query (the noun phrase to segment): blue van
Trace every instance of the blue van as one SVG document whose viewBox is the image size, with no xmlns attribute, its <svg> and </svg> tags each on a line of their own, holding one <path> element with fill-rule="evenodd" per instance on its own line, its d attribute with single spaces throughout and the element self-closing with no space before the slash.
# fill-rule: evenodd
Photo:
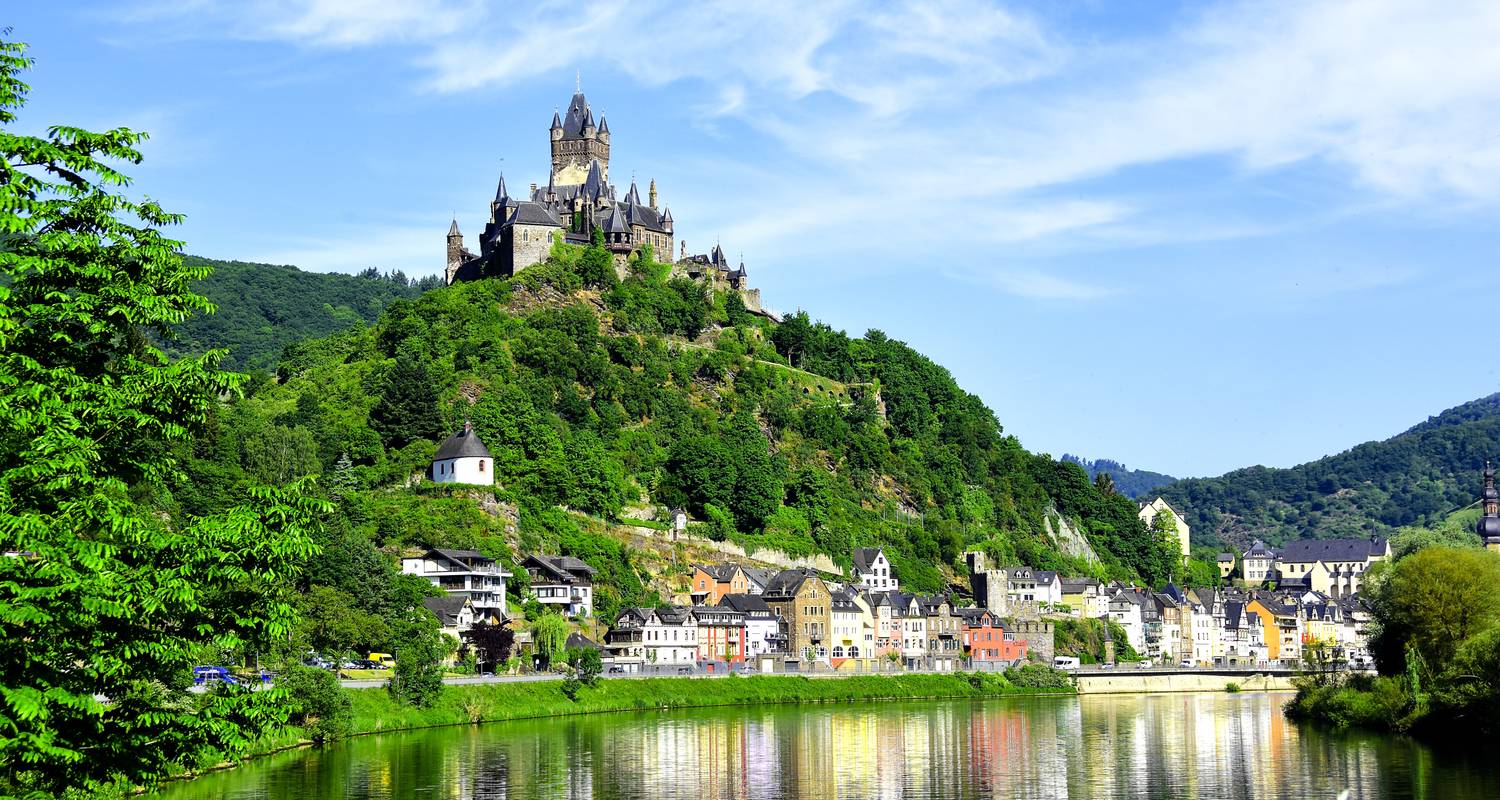
<svg viewBox="0 0 1500 800">
<path fill-rule="evenodd" d="M 233 685 L 237 685 L 238 681 L 226 668 L 209 665 L 193 667 L 194 685 L 201 686 L 222 683 Z"/>
</svg>

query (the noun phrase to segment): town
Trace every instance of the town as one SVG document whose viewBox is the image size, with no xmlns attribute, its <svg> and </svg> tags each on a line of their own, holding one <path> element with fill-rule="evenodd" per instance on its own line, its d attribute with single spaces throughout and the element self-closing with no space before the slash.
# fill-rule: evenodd
<svg viewBox="0 0 1500 800">
<path fill-rule="evenodd" d="M 1170 582 L 1161 590 L 1015 565 L 992 565 L 982 551 L 964 553 L 970 589 L 923 596 L 901 591 L 900 577 L 882 548 L 855 548 L 848 575 L 804 567 L 782 569 L 727 562 L 698 564 L 685 577 L 688 590 L 660 608 L 626 608 L 606 631 L 594 620 L 593 581 L 596 569 L 577 557 L 540 553 L 523 556 L 520 565 L 530 579 L 525 601 L 536 611 L 559 614 L 572 624 L 566 647 L 597 650 L 606 675 L 754 672 L 831 673 L 999 671 L 1030 662 L 1067 668 L 1110 667 L 1121 662 L 1179 668 L 1271 667 L 1300 668 L 1307 663 L 1358 670 L 1372 667 L 1367 645 L 1371 612 L 1361 592 L 1369 568 L 1391 557 L 1391 544 L 1384 538 L 1291 541 L 1276 549 L 1257 541 L 1243 552 L 1218 555 L 1218 585 L 1184 588 Z M 454 643 L 455 662 L 475 625 L 516 626 L 515 646 L 535 652 L 534 644 L 507 596 L 508 571 L 480 551 L 430 548 L 402 559 L 402 572 L 427 578 L 446 595 L 425 601 Z M 441 445 L 429 473 L 437 483 L 490 484 L 492 455 L 469 425 Z M 1058 652 L 1055 630 L 1064 620 L 1107 620 L 1106 631 L 1120 631 L 1122 641 L 1109 638 L 1101 654 Z M 1168 516 L 1186 557 L 1189 527 L 1161 498 L 1140 505 L 1142 519 Z M 692 538 L 685 510 L 671 509 L 669 537 Z M 1500 511 L 1488 503 L 1480 523 L 1481 533 L 1500 524 Z M 1485 497 L 1495 494 L 1492 471 L 1485 471 Z M 544 663 L 514 659 L 511 670 Z"/>
</svg>

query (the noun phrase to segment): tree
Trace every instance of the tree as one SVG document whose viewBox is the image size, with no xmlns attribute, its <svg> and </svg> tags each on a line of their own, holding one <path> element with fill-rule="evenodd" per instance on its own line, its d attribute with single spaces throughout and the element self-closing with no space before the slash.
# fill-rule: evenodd
<svg viewBox="0 0 1500 800">
<path fill-rule="evenodd" d="M 595 227 L 590 244 L 585 250 L 578 263 L 577 270 L 580 279 L 588 286 L 608 288 L 614 285 L 617 279 L 613 264 L 613 256 L 606 248 L 602 229 Z"/>
<path fill-rule="evenodd" d="M 1480 549 L 1429 547 L 1395 563 L 1377 584 L 1373 612 L 1379 628 L 1372 646 L 1382 672 L 1395 673 L 1404 668 L 1406 647 L 1412 646 L 1434 673 L 1442 673 L 1465 640 L 1500 624 L 1500 555 Z"/>
<path fill-rule="evenodd" d="M 486 621 L 480 621 L 465 632 L 465 641 L 476 653 L 480 665 L 491 665 L 493 669 L 510 658 L 515 636 L 514 631 L 502 625 L 493 625 Z"/>
<path fill-rule="evenodd" d="M 296 620 L 288 595 L 313 545 L 309 536 L 326 504 L 309 497 L 306 484 L 252 489 L 249 503 L 195 518 L 171 514 L 170 490 L 186 477 L 173 452 L 203 427 L 220 396 L 236 394 L 242 377 L 218 370 L 223 351 L 174 360 L 152 344 L 152 336 L 169 338 L 171 326 L 213 307 L 188 288 L 210 270 L 183 264 L 178 243 L 159 230 L 182 219 L 151 200 L 136 201 L 115 190 L 129 182 L 110 162 L 140 163 L 143 134 L 123 128 L 101 133 L 57 125 L 40 138 L 10 131 L 29 88 L 17 76 L 32 65 L 24 44 L 0 41 L 0 272 L 0 549 L 21 555 L 0 559 L 0 791 L 40 798 L 97 791 L 113 785 L 151 787 L 173 762 L 188 762 L 211 750 L 233 757 L 265 731 L 286 720 L 281 691 L 255 692 L 224 687 L 200 696 L 188 693 L 191 671 L 204 644 L 236 657 L 281 646 Z"/>
<path fill-rule="evenodd" d="M 351 699 L 343 690 L 335 676 L 329 671 L 293 665 L 277 676 L 277 688 L 285 692 L 287 705 L 290 711 L 288 722 L 303 727 L 306 738 L 320 744 L 347 737 L 352 727 Z"/>
<path fill-rule="evenodd" d="M 539 666 L 544 669 L 549 667 L 563 653 L 568 633 L 568 624 L 559 614 L 543 612 L 531 625 L 533 640 L 537 655 L 540 661 Z"/>
<path fill-rule="evenodd" d="M 436 701 L 442 690 L 443 662 L 449 651 L 436 618 L 425 608 L 418 606 L 407 610 L 397 624 L 394 675 L 388 687 L 392 695 L 413 705 L 426 707 Z"/>
<path fill-rule="evenodd" d="M 386 378 L 381 395 L 371 412 L 371 427 L 379 434 L 388 447 L 399 448 L 415 440 L 436 438 L 442 431 L 442 420 L 438 403 L 439 396 L 438 389 L 422 360 L 407 351 L 402 351 Z"/>
</svg>

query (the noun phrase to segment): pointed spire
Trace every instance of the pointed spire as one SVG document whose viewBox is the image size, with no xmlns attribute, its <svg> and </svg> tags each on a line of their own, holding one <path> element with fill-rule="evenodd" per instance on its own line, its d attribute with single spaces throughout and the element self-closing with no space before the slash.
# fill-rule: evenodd
<svg viewBox="0 0 1500 800">
<path fill-rule="evenodd" d="M 455 216 L 451 224 L 447 235 L 451 237 L 456 236 L 462 236 Z"/>
<path fill-rule="evenodd" d="M 496 191 L 495 200 L 497 203 L 505 201 L 508 197 L 503 171 L 500 176 Z"/>
<path fill-rule="evenodd" d="M 641 204 L 640 197 L 637 186 L 633 176 L 630 188 L 625 199 L 626 204 L 639 206 Z"/>
<path fill-rule="evenodd" d="M 609 128 L 607 123 L 607 119 L 601 113 L 598 132 L 602 134 L 609 132 Z"/>
<path fill-rule="evenodd" d="M 629 233 L 630 227 L 621 212 L 620 208 L 617 204 L 613 209 L 605 225 L 605 233 Z"/>
<path fill-rule="evenodd" d="M 560 115 L 556 107 L 554 110 L 554 115 L 550 129 L 555 130 L 562 128 L 562 123 Z"/>
<path fill-rule="evenodd" d="M 664 211 L 663 218 L 663 222 L 669 225 L 673 220 L 673 218 L 669 207 L 666 207 Z"/>
</svg>

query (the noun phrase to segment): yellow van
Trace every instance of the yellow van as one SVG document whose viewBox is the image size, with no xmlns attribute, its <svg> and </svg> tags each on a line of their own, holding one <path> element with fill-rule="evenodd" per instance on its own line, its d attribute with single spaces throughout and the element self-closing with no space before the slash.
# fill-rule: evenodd
<svg viewBox="0 0 1500 800">
<path fill-rule="evenodd" d="M 383 668 L 394 668 L 396 661 L 392 654 L 372 652 L 368 654 L 368 660 L 378 664 Z"/>
</svg>

